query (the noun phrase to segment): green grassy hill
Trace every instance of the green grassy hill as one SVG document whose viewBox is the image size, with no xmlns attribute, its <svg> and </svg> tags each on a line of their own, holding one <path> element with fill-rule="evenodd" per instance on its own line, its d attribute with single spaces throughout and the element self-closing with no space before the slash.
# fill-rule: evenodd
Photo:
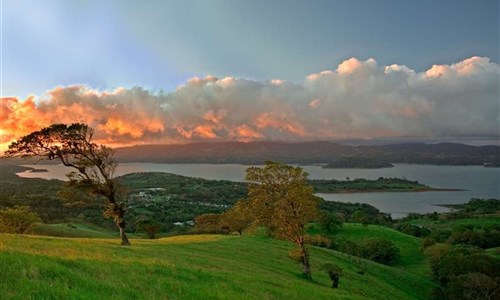
<svg viewBox="0 0 500 300">
<path fill-rule="evenodd" d="M 299 267 L 289 260 L 288 253 L 293 246 L 289 243 L 261 237 L 205 235 L 180 236 L 153 240 L 132 240 L 133 245 L 129 247 L 118 246 L 118 239 L 106 239 L 64 238 L 0 234 L 0 289 L 3 298 L 12 299 L 425 299 L 434 284 L 424 275 L 382 265 L 367 261 L 367 271 L 363 276 L 357 273 L 358 269 L 349 256 L 335 251 L 312 247 L 313 282 L 301 278 Z M 325 262 L 333 262 L 344 268 L 339 289 L 331 289 L 329 277 L 318 268 Z"/>
<path fill-rule="evenodd" d="M 401 251 L 401 258 L 395 267 L 417 273 L 424 274 L 429 270 L 426 257 L 422 250 L 421 239 L 405 234 L 393 229 L 381 226 L 373 225 L 364 226 L 360 224 L 349 223 L 345 223 L 341 231 L 334 236 L 334 238 L 343 238 L 354 241 L 356 240 L 372 238 L 384 238 L 393 242 Z"/>
<path fill-rule="evenodd" d="M 92 238 L 110 238 L 118 236 L 118 231 L 114 233 L 100 227 L 90 224 L 72 223 L 68 223 L 48 224 L 40 223 L 35 225 L 33 229 L 33 233 L 37 235 L 51 236 L 56 237 L 69 237 Z"/>
</svg>

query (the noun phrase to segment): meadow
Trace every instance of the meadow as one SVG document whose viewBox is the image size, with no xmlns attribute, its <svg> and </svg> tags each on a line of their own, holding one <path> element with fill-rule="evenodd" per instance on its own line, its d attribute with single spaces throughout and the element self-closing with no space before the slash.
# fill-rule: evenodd
<svg viewBox="0 0 500 300">
<path fill-rule="evenodd" d="M 155 240 L 132 239 L 132 247 L 119 247 L 119 240 L 106 238 L 69 238 L 5 234 L 0 234 L 0 289 L 6 299 L 223 299 L 426 299 L 435 285 L 423 270 L 426 265 L 416 266 L 424 261 L 412 259 L 393 267 L 365 261 L 367 268 L 364 275 L 358 274 L 359 270 L 352 256 L 324 248 L 311 247 L 313 281 L 306 280 L 301 275 L 299 267 L 288 258 L 288 253 L 294 246 L 290 243 L 259 236 L 188 235 L 163 238 Z M 325 263 L 335 263 L 344 269 L 338 290 L 330 288 L 331 282 L 321 267 Z M 380 234 L 386 234 L 387 229 L 369 225 L 367 233 L 371 234 L 380 229 Z M 404 235 L 393 230 L 393 234 L 401 236 L 400 242 L 405 243 Z M 356 232 L 354 224 L 345 232 Z M 91 232 L 82 227 L 81 232 Z M 406 255 L 412 251 L 401 250 Z"/>
</svg>

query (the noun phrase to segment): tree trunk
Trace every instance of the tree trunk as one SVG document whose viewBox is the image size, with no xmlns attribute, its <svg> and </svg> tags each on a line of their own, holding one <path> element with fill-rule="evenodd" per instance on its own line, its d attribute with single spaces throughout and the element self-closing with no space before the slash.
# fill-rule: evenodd
<svg viewBox="0 0 500 300">
<path fill-rule="evenodd" d="M 303 272 L 303 276 L 308 279 L 312 279 L 311 272 L 310 264 L 309 259 L 309 254 L 307 249 L 304 243 L 300 243 L 299 246 L 300 246 L 301 254 L 301 260 Z"/>
<path fill-rule="evenodd" d="M 332 288 L 338 288 L 339 280 L 340 276 L 337 274 L 333 274 L 333 276 L 331 276 L 332 282 Z"/>
<path fill-rule="evenodd" d="M 126 246 L 130 246 L 130 243 L 127 237 L 125 230 L 125 222 L 123 219 L 115 222 L 118 228 L 119 228 L 121 241 L 121 245 Z"/>
</svg>

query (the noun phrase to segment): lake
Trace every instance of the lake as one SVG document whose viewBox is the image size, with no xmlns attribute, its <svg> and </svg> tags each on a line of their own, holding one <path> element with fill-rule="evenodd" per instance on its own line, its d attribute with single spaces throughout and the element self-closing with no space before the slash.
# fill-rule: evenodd
<svg viewBox="0 0 500 300">
<path fill-rule="evenodd" d="M 465 191 L 415 192 L 360 193 L 346 194 L 317 194 L 327 200 L 346 202 L 359 202 L 371 204 L 383 212 L 390 213 L 395 219 L 411 213 L 445 212 L 449 209 L 436 205 L 465 203 L 471 198 L 500 198 L 500 168 L 486 168 L 478 166 L 444 166 L 395 164 L 394 168 L 374 169 L 324 169 L 320 166 L 303 166 L 304 170 L 310 174 L 309 179 L 352 179 L 359 178 L 376 179 L 380 177 L 397 177 L 415 180 L 436 188 L 455 188 L 462 189 Z M 167 172 L 192 177 L 221 180 L 244 181 L 245 171 L 248 166 L 233 164 L 165 164 L 143 163 L 121 163 L 117 169 L 116 176 L 137 172 Z M 39 165 L 25 165 L 37 169 L 45 169 L 49 172 L 27 172 L 17 173 L 22 177 L 30 177 L 65 180 L 65 174 L 70 170 L 62 165 Z"/>
</svg>

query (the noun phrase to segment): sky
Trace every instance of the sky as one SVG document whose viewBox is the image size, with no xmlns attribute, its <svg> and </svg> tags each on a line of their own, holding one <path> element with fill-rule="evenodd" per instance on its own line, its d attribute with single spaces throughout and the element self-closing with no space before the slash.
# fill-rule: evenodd
<svg viewBox="0 0 500 300">
<path fill-rule="evenodd" d="M 2 98 L 1 111 L 0 147 L 23 135 L 55 122 L 85 122 L 96 128 L 100 141 L 112 144 L 175 143 L 201 141 L 306 140 L 401 138 L 457 138 L 499 141 L 500 121 L 499 97 L 500 14 L 499 1 L 482 0 L 402 1 L 398 0 L 306 1 L 284 0 L 258 1 L 177 1 L 3 0 L 1 15 L 1 94 Z"/>
</svg>

